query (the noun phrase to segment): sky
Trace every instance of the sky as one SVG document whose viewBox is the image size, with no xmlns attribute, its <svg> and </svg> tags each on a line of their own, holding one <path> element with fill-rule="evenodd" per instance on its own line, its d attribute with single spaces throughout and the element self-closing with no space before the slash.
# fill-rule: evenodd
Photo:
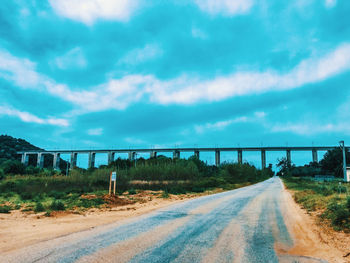
<svg viewBox="0 0 350 263">
<path fill-rule="evenodd" d="M 22 138 L 44 149 L 73 149 L 185 147 L 287 146 L 338 145 L 339 140 L 350 141 L 350 1 L 344 0 L 215 0 L 160 1 L 130 0 L 13 0 L 0 3 L 0 133 Z M 299 160 L 311 157 L 311 153 L 306 153 Z M 259 152 L 250 159 L 258 160 Z"/>
</svg>

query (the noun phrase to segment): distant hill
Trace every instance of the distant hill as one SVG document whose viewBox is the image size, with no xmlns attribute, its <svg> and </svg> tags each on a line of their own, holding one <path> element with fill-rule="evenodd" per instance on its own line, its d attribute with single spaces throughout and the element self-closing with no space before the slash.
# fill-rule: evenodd
<svg viewBox="0 0 350 263">
<path fill-rule="evenodd" d="M 7 160 L 16 160 L 20 161 L 21 159 L 19 155 L 17 155 L 17 151 L 43 150 L 44 150 L 30 143 L 23 139 L 17 138 L 7 135 L 0 135 L 0 164 Z M 52 167 L 53 159 L 52 155 L 45 156 L 44 165 L 45 168 Z M 29 155 L 29 165 L 36 166 L 37 162 L 37 155 Z M 67 162 L 61 159 L 60 164 L 60 169 L 65 171 Z"/>
<path fill-rule="evenodd" d="M 28 150 L 42 150 L 42 149 L 33 145 L 25 140 L 19 138 L 15 138 L 11 136 L 5 135 L 0 135 L 0 159 L 7 159 L 5 160 L 12 159 L 18 159 L 18 157 L 16 153 L 17 151 Z"/>
</svg>

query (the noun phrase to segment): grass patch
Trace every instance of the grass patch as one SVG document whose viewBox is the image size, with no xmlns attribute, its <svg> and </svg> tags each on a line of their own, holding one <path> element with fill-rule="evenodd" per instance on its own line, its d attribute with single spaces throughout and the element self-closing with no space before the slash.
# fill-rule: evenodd
<svg viewBox="0 0 350 263">
<path fill-rule="evenodd" d="M 332 225 L 334 229 L 338 231 L 343 230 L 349 233 L 350 229 L 350 196 L 347 195 L 350 193 L 350 185 L 345 183 L 339 183 L 339 181 L 325 182 L 321 182 L 315 181 L 310 178 L 303 178 L 288 177 L 282 178 L 287 188 L 294 190 L 294 200 L 309 212 L 317 211 L 321 219 L 326 220 Z"/>
</svg>

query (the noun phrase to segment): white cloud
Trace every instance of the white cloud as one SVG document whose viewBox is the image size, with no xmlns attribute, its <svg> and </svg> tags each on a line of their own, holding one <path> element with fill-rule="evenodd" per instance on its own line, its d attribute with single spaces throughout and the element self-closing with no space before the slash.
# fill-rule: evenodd
<svg viewBox="0 0 350 263">
<path fill-rule="evenodd" d="M 159 57 L 163 54 L 163 51 L 158 45 L 154 44 L 148 44 L 141 48 L 132 50 L 129 52 L 123 57 L 118 61 L 118 64 L 123 64 L 136 65 Z"/>
<path fill-rule="evenodd" d="M 63 56 L 57 57 L 54 61 L 57 67 L 64 70 L 68 69 L 77 68 L 85 68 L 87 63 L 84 55 L 81 49 L 82 48 L 76 47 L 69 51 L 65 54 Z"/>
<path fill-rule="evenodd" d="M 87 130 L 88 135 L 97 136 L 102 135 L 103 131 L 103 128 L 94 128 L 96 129 L 91 129 Z"/>
<path fill-rule="evenodd" d="M 0 77 L 13 82 L 17 85 L 23 87 L 33 86 L 37 84 L 39 79 L 39 74 L 35 70 L 36 64 L 27 59 L 20 59 L 11 55 L 11 54 L 5 51 L 0 50 Z"/>
<path fill-rule="evenodd" d="M 255 112 L 250 116 L 242 116 L 231 119 L 214 122 L 209 122 L 204 124 L 198 125 L 194 125 L 194 131 L 197 133 L 202 133 L 213 130 L 223 130 L 227 127 L 233 124 L 239 123 L 256 122 L 260 121 L 265 118 L 267 114 L 264 112 Z"/>
<path fill-rule="evenodd" d="M 335 6 L 337 2 L 337 0 L 325 0 L 325 5 L 327 8 L 331 8 Z"/>
<path fill-rule="evenodd" d="M 254 113 L 255 117 L 260 119 L 265 118 L 267 114 L 264 112 L 256 112 Z"/>
<path fill-rule="evenodd" d="M 344 44 L 328 54 L 320 58 L 311 58 L 303 61 L 289 72 L 282 74 L 272 70 L 267 70 L 264 72 L 237 72 L 227 76 L 222 76 L 212 80 L 203 81 L 191 79 L 184 77 L 159 84 L 158 82 L 154 86 L 154 91 L 151 95 L 151 99 L 156 102 L 163 104 L 177 103 L 190 104 L 201 100 L 210 101 L 218 101 L 230 97 L 261 93 L 271 91 L 276 91 L 297 88 L 310 83 L 315 83 L 349 70 L 350 68 L 350 44 Z"/>
<path fill-rule="evenodd" d="M 139 0 L 73 0 L 49 0 L 50 4 L 57 14 L 78 21 L 82 22 L 88 25 L 92 25 L 96 20 L 100 19 L 122 21 L 127 21 L 139 5 Z"/>
<path fill-rule="evenodd" d="M 325 124 L 319 123 L 306 122 L 304 123 L 288 123 L 272 125 L 271 131 L 274 132 L 290 132 L 301 135 L 310 135 L 323 133 L 336 132 L 340 132 L 344 134 L 350 134 L 350 125 L 346 123 L 348 122 L 334 123 L 323 123 Z"/>
<path fill-rule="evenodd" d="M 68 126 L 69 124 L 67 120 L 65 119 L 49 118 L 45 118 L 47 119 L 40 118 L 30 113 L 21 111 L 18 110 L 10 107 L 4 106 L 0 106 L 0 115 L 12 116 L 18 118 L 24 122 L 42 124 L 46 124 L 58 126 Z"/>
<path fill-rule="evenodd" d="M 207 123 L 203 125 L 195 125 L 194 128 L 197 134 L 198 133 L 202 133 L 209 130 L 222 130 L 226 128 L 228 126 L 235 123 L 242 123 L 247 122 L 248 118 L 244 116 L 233 119 L 225 120 L 212 123 Z"/>
<path fill-rule="evenodd" d="M 228 16 L 232 16 L 238 14 L 242 14 L 246 13 L 252 8 L 253 4 L 253 0 L 214 0 L 216 1 L 210 0 L 195 0 L 195 3 L 198 5 L 200 9 L 213 15 L 220 14 Z"/>
<path fill-rule="evenodd" d="M 133 145 L 137 144 L 142 145 L 140 144 L 145 145 L 149 142 L 144 141 L 144 140 L 132 137 L 128 137 L 124 138 L 124 140 L 125 142 Z"/>
<path fill-rule="evenodd" d="M 226 76 L 219 76 L 210 80 L 204 80 L 187 76 L 182 76 L 168 80 L 160 80 L 151 75 L 128 75 L 118 79 L 111 79 L 105 83 L 86 90 L 71 89 L 66 85 L 57 83 L 53 80 L 36 72 L 36 65 L 29 60 L 15 57 L 6 52 L 0 51 L 0 77 L 15 83 L 19 87 L 45 91 L 50 94 L 72 103 L 78 110 L 87 112 L 111 109 L 124 109 L 130 105 L 146 98 L 151 102 L 161 104 L 193 104 L 201 101 L 218 101 L 232 97 L 256 94 L 272 91 L 279 91 L 298 88 L 311 83 L 315 83 L 350 70 L 350 44 L 346 43 L 325 55 L 317 58 L 310 58 L 303 61 L 290 71 L 282 73 L 269 69 L 263 72 L 249 71 L 239 71 Z"/>
</svg>

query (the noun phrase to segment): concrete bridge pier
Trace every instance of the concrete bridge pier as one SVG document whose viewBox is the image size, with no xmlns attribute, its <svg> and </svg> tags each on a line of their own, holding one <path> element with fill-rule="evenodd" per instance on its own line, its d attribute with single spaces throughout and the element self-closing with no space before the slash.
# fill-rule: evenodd
<svg viewBox="0 0 350 263">
<path fill-rule="evenodd" d="M 173 159 L 180 159 L 180 151 L 176 150 L 174 151 L 173 152 Z"/>
<path fill-rule="evenodd" d="M 136 152 L 129 152 L 128 154 L 128 158 L 130 161 L 134 161 L 136 157 Z"/>
<path fill-rule="evenodd" d="M 287 149 L 289 150 L 286 150 L 286 156 L 288 163 L 289 163 L 293 162 L 291 160 L 291 150 Z"/>
<path fill-rule="evenodd" d="M 94 168 L 95 166 L 95 161 L 96 153 L 94 152 L 89 152 L 88 167 L 89 168 Z"/>
<path fill-rule="evenodd" d="M 215 152 L 215 164 L 217 167 L 220 166 L 220 152 L 221 151 L 217 150 Z"/>
<path fill-rule="evenodd" d="M 243 151 L 242 150 L 238 150 L 238 163 L 241 164 L 243 163 Z"/>
<path fill-rule="evenodd" d="M 261 150 L 261 155 L 262 169 L 266 168 L 266 150 Z"/>
<path fill-rule="evenodd" d="M 60 153 L 54 153 L 53 164 L 54 171 L 55 170 L 60 170 Z"/>
<path fill-rule="evenodd" d="M 37 156 L 37 167 L 42 168 L 43 168 L 44 162 L 44 154 L 40 153 L 38 153 Z"/>
<path fill-rule="evenodd" d="M 314 163 L 318 163 L 318 153 L 316 149 L 313 149 L 312 152 L 312 159 Z"/>
<path fill-rule="evenodd" d="M 157 158 L 157 152 L 155 151 L 151 151 L 150 154 L 150 158 Z"/>
<path fill-rule="evenodd" d="M 21 160 L 22 164 L 25 164 L 23 165 L 28 166 L 29 160 L 29 155 L 26 153 L 25 153 L 21 155 Z"/>
<path fill-rule="evenodd" d="M 109 165 L 114 161 L 115 157 L 115 152 L 108 152 L 108 165 Z"/>
<path fill-rule="evenodd" d="M 70 170 L 71 170 L 77 167 L 77 159 L 78 153 L 73 152 L 71 153 L 70 164 Z"/>
<path fill-rule="evenodd" d="M 194 156 L 199 159 L 200 157 L 200 152 L 197 150 L 194 151 Z"/>
</svg>

